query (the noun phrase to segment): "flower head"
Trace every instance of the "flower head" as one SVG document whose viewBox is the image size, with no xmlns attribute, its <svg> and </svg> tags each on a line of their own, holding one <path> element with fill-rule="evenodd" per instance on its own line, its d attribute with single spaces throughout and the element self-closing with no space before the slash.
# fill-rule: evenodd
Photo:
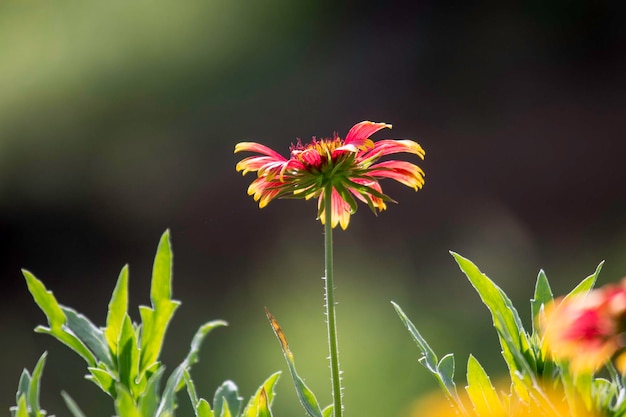
<svg viewBox="0 0 626 417">
<path fill-rule="evenodd" d="M 314 137 L 310 143 L 292 145 L 289 159 L 264 145 L 252 142 L 243 142 L 236 145 L 235 152 L 248 151 L 262 154 L 245 158 L 237 164 L 236 169 L 244 175 L 250 172 L 257 172 L 257 178 L 249 185 L 248 192 L 262 208 L 274 199 L 283 197 L 309 199 L 318 198 L 318 218 L 325 223 L 324 204 L 327 198 L 331 198 L 331 224 L 333 228 L 339 223 L 343 229 L 347 228 L 351 215 L 357 211 L 357 199 L 367 204 L 374 213 L 386 209 L 386 202 L 394 201 L 382 192 L 379 180 L 383 178 L 391 178 L 417 191 L 424 185 L 424 172 L 418 166 L 408 162 L 396 160 L 378 161 L 383 156 L 398 153 L 412 153 L 423 159 L 425 153 L 419 144 L 410 140 L 390 140 L 372 141 L 369 136 L 384 128 L 392 128 L 389 124 L 364 121 L 353 126 L 343 139 L 336 134 L 331 138 L 318 139 Z"/>
<path fill-rule="evenodd" d="M 595 372 L 612 359 L 622 374 L 626 374 L 626 364 L 624 355 L 620 353 L 625 346 L 624 335 L 626 320 L 626 279 L 620 285 L 609 285 L 591 291 L 587 294 L 567 297 L 558 300 L 547 306 L 540 323 L 542 328 L 544 344 L 555 358 L 569 361 L 571 368 L 576 372 Z"/>
</svg>

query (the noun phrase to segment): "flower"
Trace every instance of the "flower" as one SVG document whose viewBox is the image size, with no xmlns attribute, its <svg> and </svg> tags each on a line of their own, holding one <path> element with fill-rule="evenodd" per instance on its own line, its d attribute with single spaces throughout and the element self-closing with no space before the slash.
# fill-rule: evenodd
<svg viewBox="0 0 626 417">
<path fill-rule="evenodd" d="M 595 372 L 612 359 L 620 372 L 626 375 L 626 358 L 621 352 L 625 346 L 624 335 L 626 320 L 626 278 L 618 285 L 608 285 L 585 294 L 560 298 L 547 306 L 540 322 L 545 347 L 557 359 L 569 361 L 570 366 L 574 372 Z"/>
<path fill-rule="evenodd" d="M 423 159 L 425 152 L 418 143 L 410 140 L 388 140 L 372 141 L 369 136 L 384 128 L 392 128 L 389 124 L 364 121 L 354 125 L 343 140 L 336 134 L 331 138 L 315 139 L 304 146 L 300 141 L 290 147 L 291 154 L 289 160 L 267 146 L 253 142 L 240 142 L 235 147 L 235 153 L 244 151 L 255 152 L 262 155 L 246 157 L 236 165 L 236 170 L 244 175 L 250 172 L 257 172 L 257 178 L 249 185 L 248 192 L 262 209 L 273 199 L 285 197 L 307 199 L 318 198 L 318 219 L 325 224 L 324 206 L 327 198 L 331 199 L 331 225 L 334 229 L 339 223 L 343 230 L 347 228 L 351 215 L 357 211 L 357 199 L 367 204 L 373 212 L 386 210 L 386 202 L 394 201 L 382 192 L 379 179 L 391 178 L 417 191 L 422 188 L 424 181 L 424 172 L 418 166 L 408 162 L 396 160 L 378 162 L 382 156 L 398 153 L 412 153 Z"/>
<path fill-rule="evenodd" d="M 463 401 L 464 410 L 459 409 L 452 401 L 440 392 L 428 394 L 414 401 L 408 410 L 408 416 L 413 417 L 555 417 L 600 417 L 601 413 L 595 410 L 587 410 L 585 406 L 579 402 L 579 398 L 567 398 L 561 388 L 553 388 L 542 386 L 535 386 L 533 390 L 533 394 L 530 401 L 524 401 L 513 392 L 507 395 L 505 390 L 499 390 L 495 396 L 485 396 L 484 401 L 481 405 L 473 403 L 466 393 L 459 393 L 459 399 Z"/>
</svg>

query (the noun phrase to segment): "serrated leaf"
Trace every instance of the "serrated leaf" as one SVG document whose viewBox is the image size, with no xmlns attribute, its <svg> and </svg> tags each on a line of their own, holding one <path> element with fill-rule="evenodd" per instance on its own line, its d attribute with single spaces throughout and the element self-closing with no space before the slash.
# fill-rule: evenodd
<svg viewBox="0 0 626 417">
<path fill-rule="evenodd" d="M 482 416 L 505 415 L 505 411 L 499 397 L 488 376 L 480 364 L 473 355 L 470 354 L 467 367 L 467 380 L 468 384 L 466 390 L 477 415 Z"/>
<path fill-rule="evenodd" d="M 68 307 L 61 306 L 67 320 L 65 325 L 76 335 L 81 342 L 86 345 L 99 361 L 103 362 L 110 370 L 115 368 L 109 349 L 108 345 L 101 330 L 97 327 L 88 319 L 83 315 Z"/>
<path fill-rule="evenodd" d="M 64 391 L 60 392 L 64 400 L 66 405 L 74 417 L 86 417 L 76 402 Z"/>
<path fill-rule="evenodd" d="M 127 264 L 122 269 L 119 275 L 109 303 L 106 321 L 106 327 L 104 331 L 104 335 L 112 355 L 117 356 L 117 344 L 121 330 L 124 318 L 127 314 L 128 306 L 128 281 L 129 269 Z"/>
<path fill-rule="evenodd" d="M 224 411 L 228 408 L 230 415 L 239 416 L 243 402 L 243 398 L 239 396 L 238 389 L 235 383 L 229 380 L 227 380 L 217 389 L 214 396 L 213 409 L 214 415 L 219 416 L 224 416 Z"/>
<path fill-rule="evenodd" d="M 266 309 L 266 313 L 275 334 L 279 341 L 291 375 L 295 386 L 298 397 L 304 409 L 310 417 L 323 417 L 319 404 L 314 394 L 306 385 L 302 379 L 297 373 L 293 354 L 290 350 L 287 340 L 282 330 L 273 315 Z"/>
</svg>

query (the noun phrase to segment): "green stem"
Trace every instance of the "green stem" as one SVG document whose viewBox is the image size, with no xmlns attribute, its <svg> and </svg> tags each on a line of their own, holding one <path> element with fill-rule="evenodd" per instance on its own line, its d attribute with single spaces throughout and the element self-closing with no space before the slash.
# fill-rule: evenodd
<svg viewBox="0 0 626 417">
<path fill-rule="evenodd" d="M 342 417 L 343 411 L 342 400 L 341 379 L 339 366 L 338 349 L 334 294 L 333 271 L 333 250 L 332 227 L 332 203 L 331 199 L 332 191 L 332 186 L 328 185 L 325 190 L 324 208 L 325 254 L 325 292 L 328 339 L 329 343 L 331 376 L 333 400 L 333 405 L 334 417 Z"/>
</svg>

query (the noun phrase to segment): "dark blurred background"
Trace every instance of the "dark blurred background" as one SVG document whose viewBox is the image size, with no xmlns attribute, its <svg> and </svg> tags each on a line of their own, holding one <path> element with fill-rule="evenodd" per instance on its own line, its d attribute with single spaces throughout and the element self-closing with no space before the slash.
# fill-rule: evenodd
<svg viewBox="0 0 626 417">
<path fill-rule="evenodd" d="M 244 140 L 260 141 L 287 155 L 291 141 L 345 132 L 360 120 L 385 121 L 395 126 L 373 138 L 413 138 L 426 149 L 426 187 L 418 193 L 390 181 L 382 186 L 398 202 L 376 218 L 365 206 L 352 218 L 348 231 L 335 232 L 338 315 L 347 412 L 351 415 L 405 416 L 412 401 L 437 386 L 418 362 L 418 351 L 391 308 L 390 299 L 400 303 L 438 353 L 456 352 L 458 381 L 463 387 L 466 358 L 471 351 L 494 375 L 506 374 L 489 315 L 448 253 L 450 249 L 472 259 L 509 294 L 526 320 L 537 271 L 544 267 L 556 294 L 565 292 L 606 260 L 600 283 L 614 281 L 626 274 L 626 171 L 624 167 L 626 104 L 626 16 L 622 2 L 582 0 L 448 2 L 416 1 L 409 7 L 384 2 L 238 1 L 185 0 L 176 2 L 138 0 L 95 2 L 9 0 L 0 3 L 0 263 L 1 408 L 12 406 L 21 368 L 32 368 L 42 351 L 50 351 L 43 379 L 42 404 L 53 414 L 68 415 L 59 393 L 66 389 L 90 416 L 114 414 L 106 396 L 84 378 L 84 362 L 51 338 L 31 331 L 46 320 L 32 301 L 19 270 L 25 267 L 46 283 L 60 301 L 103 325 L 109 297 L 121 266 L 130 263 L 131 314 L 138 321 L 137 304 L 147 304 L 152 260 L 160 234 L 169 227 L 175 253 L 174 294 L 182 303 L 166 338 L 163 360 L 171 371 L 183 358 L 198 325 L 221 317 L 231 324 L 209 336 L 193 371 L 201 396 L 209 398 L 222 379 L 233 378 L 248 397 L 269 373 L 286 367 L 262 308 L 266 305 L 282 323 L 302 373 L 323 404 L 331 402 L 322 304 L 323 238 L 314 202 L 276 201 L 261 211 L 245 191 L 253 177 L 235 173 L 234 144 Z M 288 377 L 284 373 L 275 406 L 276 416 L 303 415 Z"/>
</svg>

